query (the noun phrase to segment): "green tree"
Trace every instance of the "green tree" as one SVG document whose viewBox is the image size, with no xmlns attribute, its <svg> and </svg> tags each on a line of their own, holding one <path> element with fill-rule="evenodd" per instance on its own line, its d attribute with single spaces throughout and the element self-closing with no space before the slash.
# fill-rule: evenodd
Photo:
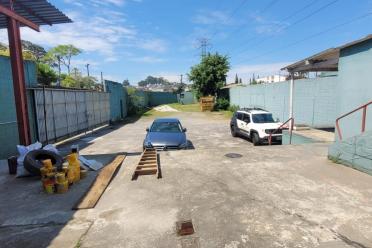
<svg viewBox="0 0 372 248">
<path fill-rule="evenodd" d="M 227 72 L 228 72 L 230 68 L 229 62 L 227 56 L 222 56 L 217 53 L 215 54 L 209 54 L 202 59 L 201 63 L 192 67 L 190 73 L 188 74 L 189 80 L 193 82 L 192 88 L 196 91 L 198 97 L 210 95 L 215 95 L 221 87 L 223 87 L 226 83 Z"/>
<path fill-rule="evenodd" d="M 238 84 L 239 82 L 239 80 L 237 74 L 235 76 L 235 82 L 233 83 Z"/>
<path fill-rule="evenodd" d="M 239 79 L 239 84 L 242 84 L 242 78 Z"/>
<path fill-rule="evenodd" d="M 177 88 L 173 91 L 174 93 L 179 94 L 183 92 L 184 92 L 185 88 L 186 88 L 186 84 L 184 83 L 179 83 L 178 85 L 177 83 Z"/>
<path fill-rule="evenodd" d="M 69 88 L 78 88 L 78 84 L 76 80 L 71 76 L 70 75 L 66 75 L 61 82 L 61 86 Z"/>
<path fill-rule="evenodd" d="M 46 64 L 38 63 L 37 66 L 37 77 L 38 83 L 42 85 L 49 86 L 56 82 L 58 78 L 57 74 L 55 72 L 50 66 Z"/>
<path fill-rule="evenodd" d="M 46 54 L 47 53 L 45 49 L 41 46 L 33 43 L 29 41 L 23 40 L 22 41 L 22 47 L 23 51 L 27 51 L 31 53 L 37 62 L 40 62 L 42 59 Z"/>
<path fill-rule="evenodd" d="M 146 79 L 139 82 L 138 81 L 138 86 L 145 87 L 143 86 L 154 85 L 169 85 L 174 84 L 176 83 L 172 83 L 162 77 L 158 77 L 148 76 Z"/>
<path fill-rule="evenodd" d="M 125 79 L 122 84 L 124 84 L 122 85 L 126 87 L 131 85 L 130 84 L 130 83 L 128 79 Z"/>
<path fill-rule="evenodd" d="M 48 59 L 54 63 L 61 63 L 66 66 L 68 74 L 70 74 L 71 60 L 72 57 L 78 55 L 83 51 L 78 48 L 72 45 L 60 45 L 56 47 L 55 47 L 48 51 L 47 59 Z"/>
</svg>

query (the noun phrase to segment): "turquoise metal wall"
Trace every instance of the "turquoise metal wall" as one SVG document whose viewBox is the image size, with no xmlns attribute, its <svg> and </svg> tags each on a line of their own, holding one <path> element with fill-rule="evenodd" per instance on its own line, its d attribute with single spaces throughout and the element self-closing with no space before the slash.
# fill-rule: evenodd
<svg viewBox="0 0 372 248">
<path fill-rule="evenodd" d="M 115 82 L 107 80 L 105 80 L 105 89 L 110 95 L 110 120 L 114 122 L 120 120 L 124 119 L 127 115 L 127 97 L 126 90 L 123 86 L 122 84 Z"/>
<path fill-rule="evenodd" d="M 11 66 L 10 61 L 8 57 L 0 56 L 0 130 L 0 143 L 2 144 L 0 147 L 0 158 L 3 159 L 16 154 L 16 147 L 19 143 L 17 121 L 13 88 Z M 26 61 L 24 66 L 25 70 L 25 75 L 26 87 L 32 87 L 37 85 L 37 81 L 36 66 L 34 62 Z M 33 142 L 36 141 L 36 133 L 33 103 L 31 95 L 32 91 L 27 91 L 29 118 L 31 138 Z"/>
<path fill-rule="evenodd" d="M 137 97 L 138 104 L 142 107 L 148 107 L 149 105 L 149 97 L 147 93 L 148 92 L 140 91 L 136 91 L 135 94 Z"/>
<path fill-rule="evenodd" d="M 337 77 L 324 77 L 322 78 L 296 80 L 294 92 L 294 116 L 296 124 L 305 124 L 314 127 L 325 128 L 330 127 L 334 127 L 336 116 L 336 97 L 334 91 L 337 85 Z M 261 107 L 273 113 L 274 117 L 284 121 L 289 118 L 289 81 L 276 83 L 253 85 L 242 87 L 235 87 L 230 89 L 230 103 L 242 107 Z"/>
<path fill-rule="evenodd" d="M 339 81 L 336 88 L 337 100 L 337 116 L 340 116 L 372 100 L 372 41 L 366 41 L 364 42 L 342 50 L 341 49 L 339 63 Z M 360 134 L 361 130 L 362 111 L 360 111 L 340 121 L 341 130 L 342 130 L 344 139 L 350 137 Z M 372 130 L 372 105 L 370 105 L 367 113 L 366 130 Z"/>
<path fill-rule="evenodd" d="M 177 98 L 177 94 L 169 92 L 146 92 L 148 96 L 149 100 L 149 106 L 156 106 L 165 104 L 176 103 L 178 102 Z"/>
<path fill-rule="evenodd" d="M 177 97 L 178 103 L 183 104 L 190 104 L 197 103 L 197 100 L 195 96 L 192 92 L 184 92 L 180 94 L 177 94 Z M 181 98 L 181 94 L 183 95 Z"/>
</svg>

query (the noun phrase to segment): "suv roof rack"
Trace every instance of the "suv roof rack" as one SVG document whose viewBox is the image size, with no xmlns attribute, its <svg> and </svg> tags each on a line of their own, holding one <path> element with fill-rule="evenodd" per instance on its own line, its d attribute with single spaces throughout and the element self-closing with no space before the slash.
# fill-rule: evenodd
<svg viewBox="0 0 372 248">
<path fill-rule="evenodd" d="M 267 110 L 261 108 L 255 107 L 251 108 L 241 108 L 238 110 L 243 111 L 249 112 L 254 110 L 265 111 L 267 112 Z"/>
</svg>

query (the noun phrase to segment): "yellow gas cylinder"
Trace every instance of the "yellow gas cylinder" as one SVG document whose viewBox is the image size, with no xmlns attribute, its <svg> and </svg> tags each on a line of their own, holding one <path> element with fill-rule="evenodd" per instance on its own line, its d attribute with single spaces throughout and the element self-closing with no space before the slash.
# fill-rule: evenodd
<svg viewBox="0 0 372 248">
<path fill-rule="evenodd" d="M 66 181 L 65 173 L 61 172 L 57 173 L 56 174 L 56 182 L 58 183 L 62 183 Z"/>
<path fill-rule="evenodd" d="M 43 165 L 44 168 L 49 171 L 52 171 L 53 167 L 52 162 L 50 159 L 47 159 L 42 161 Z"/>
<path fill-rule="evenodd" d="M 48 169 L 44 167 L 41 167 L 40 169 L 41 177 L 44 178 L 46 177 L 48 173 Z"/>
<path fill-rule="evenodd" d="M 49 179 L 44 179 L 42 180 L 45 192 L 49 194 L 53 194 L 55 190 L 55 185 L 53 180 Z"/>
<path fill-rule="evenodd" d="M 65 180 L 61 182 L 57 182 L 56 185 L 56 190 L 58 194 L 66 193 L 68 190 L 69 183 L 68 180 Z"/>
<path fill-rule="evenodd" d="M 70 167 L 73 172 L 73 182 L 78 182 L 80 179 L 80 163 L 78 159 L 78 155 L 77 153 L 73 153 L 69 155 L 68 154 L 67 159 L 69 163 L 69 169 L 70 171 Z M 68 177 L 69 179 L 69 176 Z"/>
</svg>

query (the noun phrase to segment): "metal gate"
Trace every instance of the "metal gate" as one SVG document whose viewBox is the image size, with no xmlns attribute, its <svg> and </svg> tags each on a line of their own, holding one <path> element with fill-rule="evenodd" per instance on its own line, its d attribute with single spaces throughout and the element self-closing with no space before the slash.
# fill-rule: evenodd
<svg viewBox="0 0 372 248">
<path fill-rule="evenodd" d="M 47 143 L 50 141 L 55 141 L 81 133 L 109 123 L 110 117 L 109 93 L 80 90 L 40 88 L 41 89 L 34 89 L 34 94 L 36 114 L 36 118 L 38 133 L 38 138 L 40 142 Z"/>
</svg>

